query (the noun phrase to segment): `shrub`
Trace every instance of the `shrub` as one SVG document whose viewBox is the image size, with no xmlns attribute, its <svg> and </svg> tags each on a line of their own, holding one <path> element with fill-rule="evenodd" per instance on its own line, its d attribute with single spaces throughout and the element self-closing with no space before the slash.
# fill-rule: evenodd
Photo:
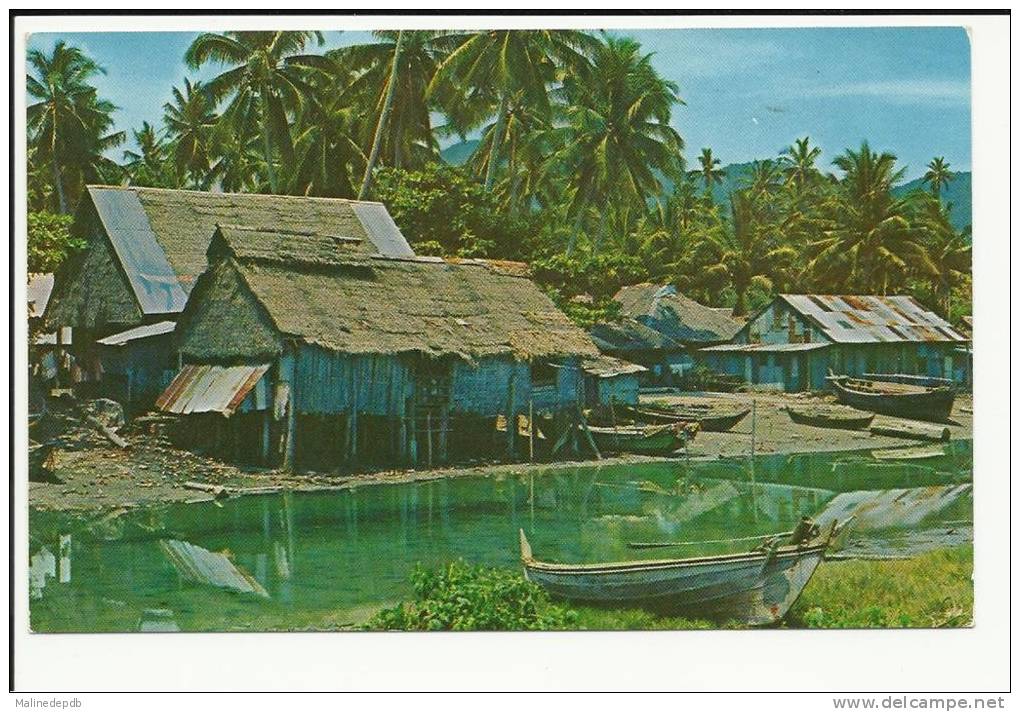
<svg viewBox="0 0 1020 712">
<path fill-rule="evenodd" d="M 576 612 L 551 604 L 544 590 L 513 572 L 470 565 L 458 560 L 434 571 L 417 566 L 411 576 L 414 599 L 378 612 L 365 626 L 369 630 L 456 631 L 487 630 L 553 630 L 566 628 L 576 620 Z"/>
</svg>

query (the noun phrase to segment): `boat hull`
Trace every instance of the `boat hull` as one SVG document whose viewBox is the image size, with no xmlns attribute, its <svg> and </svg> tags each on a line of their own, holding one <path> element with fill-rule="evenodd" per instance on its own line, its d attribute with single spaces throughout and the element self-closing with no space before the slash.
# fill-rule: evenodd
<svg viewBox="0 0 1020 712">
<path fill-rule="evenodd" d="M 623 414 L 638 421 L 653 424 L 663 424 L 681 422 L 697 422 L 702 432 L 725 432 L 732 428 L 750 413 L 749 408 L 730 413 L 720 414 L 713 414 L 710 410 L 690 409 L 680 408 L 672 409 L 643 406 L 629 406 L 621 409 Z"/>
<path fill-rule="evenodd" d="M 828 542 L 818 545 L 781 550 L 770 555 L 766 552 L 756 552 L 728 557 L 708 557 L 703 560 L 658 561 L 581 567 L 564 567 L 536 562 L 524 562 L 525 576 L 556 597 L 590 605 L 639 606 L 663 613 L 710 619 L 719 621 L 734 620 L 756 626 L 774 623 L 782 619 L 797 599 L 823 558 Z"/>
<path fill-rule="evenodd" d="M 615 428 L 588 427 L 600 451 L 611 452 L 627 452 L 639 454 L 669 454 L 685 446 L 687 440 L 676 428 L 667 426 L 651 429 Z"/>
<path fill-rule="evenodd" d="M 875 417 L 873 413 L 862 413 L 858 416 L 837 414 L 816 414 L 799 410 L 793 407 L 787 407 L 787 412 L 793 422 L 800 424 L 818 427 L 854 430 L 863 430 L 868 428 Z"/>
<path fill-rule="evenodd" d="M 948 421 L 955 397 L 955 390 L 949 387 L 941 387 L 929 389 L 918 389 L 914 392 L 899 391 L 886 391 L 866 392 L 854 388 L 850 379 L 834 377 L 831 381 L 841 403 L 862 410 L 903 418 L 941 422 Z"/>
</svg>

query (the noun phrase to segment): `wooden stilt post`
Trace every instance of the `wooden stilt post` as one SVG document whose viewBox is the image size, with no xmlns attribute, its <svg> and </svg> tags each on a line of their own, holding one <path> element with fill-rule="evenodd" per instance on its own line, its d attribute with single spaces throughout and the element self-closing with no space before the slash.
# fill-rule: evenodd
<svg viewBox="0 0 1020 712">
<path fill-rule="evenodd" d="M 515 393 L 516 367 L 511 373 L 508 384 L 506 412 L 507 432 L 506 450 L 509 459 L 513 459 L 515 452 L 515 440 L 517 425 L 514 408 L 515 406 Z"/>
<path fill-rule="evenodd" d="M 271 414 L 268 407 L 262 412 L 261 425 L 261 461 L 264 467 L 270 465 L 270 436 Z"/>
<path fill-rule="evenodd" d="M 416 403 L 411 399 L 408 419 L 410 430 L 410 455 L 412 464 L 416 466 L 418 462 L 417 422 L 416 417 Z"/>
<path fill-rule="evenodd" d="M 534 461 L 534 449 L 535 427 L 533 401 L 533 399 L 529 399 L 529 425 L 528 429 L 529 433 L 529 461 Z"/>
<path fill-rule="evenodd" d="M 440 417 L 438 439 L 438 446 L 439 450 L 438 455 L 440 462 L 446 462 L 448 458 L 448 442 L 449 420 L 449 408 L 448 404 L 444 403 L 440 408 Z"/>
<path fill-rule="evenodd" d="M 427 463 L 429 468 L 431 468 L 433 464 L 433 438 L 432 427 L 431 412 L 427 411 L 426 416 L 427 444 Z"/>
</svg>

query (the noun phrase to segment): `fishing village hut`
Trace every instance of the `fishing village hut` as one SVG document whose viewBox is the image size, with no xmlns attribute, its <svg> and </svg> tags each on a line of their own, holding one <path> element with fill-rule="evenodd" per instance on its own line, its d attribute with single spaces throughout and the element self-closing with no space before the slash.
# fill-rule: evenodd
<svg viewBox="0 0 1020 712">
<path fill-rule="evenodd" d="M 593 338 L 604 353 L 627 359 L 646 366 L 649 370 L 644 380 L 669 385 L 694 366 L 693 351 L 703 346 L 729 342 L 742 325 L 721 310 L 705 306 L 680 294 L 673 286 L 642 283 L 621 288 L 612 298 L 620 305 L 621 320 L 615 323 L 597 325 L 592 331 Z"/>
<path fill-rule="evenodd" d="M 146 362 L 154 334 L 131 330 L 177 319 L 198 276 L 205 270 L 208 243 L 217 223 L 236 223 L 272 227 L 283 232 L 315 225 L 322 233 L 349 237 L 352 250 L 394 256 L 413 256 L 413 252 L 381 203 L 276 195 L 234 194 L 149 188 L 98 186 L 86 186 L 70 232 L 86 241 L 86 248 L 58 271 L 44 319 L 50 329 L 68 328 L 74 360 L 72 381 L 98 384 L 91 390 L 105 391 L 102 376 L 111 367 L 120 380 L 129 371 L 152 370 Z M 117 382 L 106 395 L 123 395 L 123 383 Z M 119 348 L 112 350 L 97 342 L 109 336 Z M 151 394 L 150 388 L 130 389 L 133 395 Z M 117 364 L 104 364 L 102 358 L 115 353 Z M 137 350 L 138 365 L 132 365 Z"/>
<path fill-rule="evenodd" d="M 956 350 L 968 340 L 947 322 L 922 306 L 910 296 L 846 296 L 782 294 L 750 318 L 731 343 L 701 348 L 698 353 L 698 360 L 717 372 L 743 376 L 748 383 L 765 388 L 787 391 L 818 390 L 826 387 L 826 376 L 830 370 L 839 375 L 864 376 L 871 375 L 896 376 L 903 380 L 934 382 L 954 378 Z"/>
<path fill-rule="evenodd" d="M 366 254 L 347 238 L 314 232 L 287 232 L 221 224 L 215 231 L 208 250 L 210 268 L 199 278 L 179 319 L 176 337 L 184 367 L 157 401 L 157 407 L 210 425 L 191 429 L 212 439 L 204 445 L 229 455 L 253 454 L 258 461 L 307 469 L 328 469 L 372 457 L 379 462 L 436 462 L 472 455 L 479 447 L 492 446 L 511 455 L 522 445 L 515 426 L 497 436 L 493 424 L 498 415 L 515 424 L 524 415 L 572 416 L 584 401 L 581 358 L 598 356 L 594 345 L 521 270 L 496 262 Z"/>
</svg>

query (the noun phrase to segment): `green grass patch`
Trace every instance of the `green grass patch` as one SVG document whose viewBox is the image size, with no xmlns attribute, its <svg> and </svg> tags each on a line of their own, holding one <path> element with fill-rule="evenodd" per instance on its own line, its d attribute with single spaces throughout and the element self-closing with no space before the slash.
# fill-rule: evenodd
<svg viewBox="0 0 1020 712">
<path fill-rule="evenodd" d="M 457 562 L 437 570 L 417 569 L 412 576 L 414 599 L 380 611 L 365 627 L 371 630 L 699 630 L 743 628 L 744 624 L 660 616 L 639 608 L 616 609 L 576 606 L 551 600 L 543 590 L 514 571 L 489 569 Z M 973 622 L 973 549 L 970 545 L 927 553 L 908 560 L 827 562 L 819 569 L 782 625 L 789 628 L 966 627 Z"/>
<path fill-rule="evenodd" d="M 930 552 L 907 560 L 885 561 L 848 561 L 823 563 L 786 618 L 786 627 L 812 628 L 968 627 L 973 624 L 973 547 L 969 545 Z"/>
</svg>

